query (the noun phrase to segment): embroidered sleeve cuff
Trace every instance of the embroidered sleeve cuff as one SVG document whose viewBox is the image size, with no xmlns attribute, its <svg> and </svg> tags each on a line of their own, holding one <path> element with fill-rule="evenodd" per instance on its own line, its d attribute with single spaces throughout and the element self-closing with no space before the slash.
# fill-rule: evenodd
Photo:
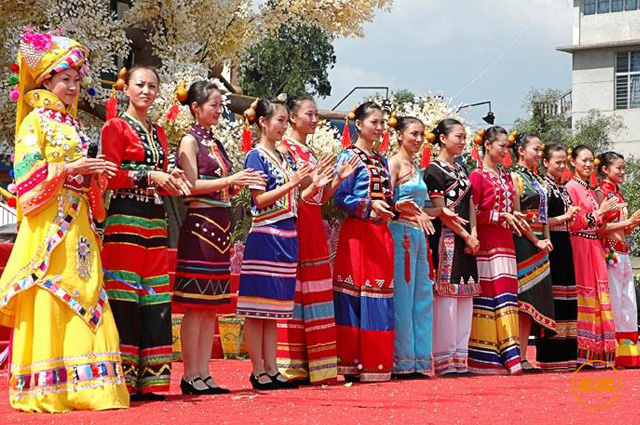
<svg viewBox="0 0 640 425">
<path fill-rule="evenodd" d="M 266 186 L 262 185 L 251 185 L 247 187 L 251 190 L 257 190 L 264 191 L 266 190 Z"/>
<path fill-rule="evenodd" d="M 500 212 L 496 211 L 491 211 L 490 214 L 490 222 L 493 224 L 498 224 L 500 221 Z"/>
<path fill-rule="evenodd" d="M 147 188 L 150 186 L 149 177 L 149 173 L 146 171 L 131 171 L 130 176 L 133 183 L 134 188 Z"/>
<path fill-rule="evenodd" d="M 586 225 L 587 228 L 592 227 L 594 227 L 599 224 L 599 217 L 595 214 L 597 213 L 591 212 L 593 213 L 588 213 L 584 215 L 585 219 Z"/>
<path fill-rule="evenodd" d="M 372 201 L 368 199 L 362 198 L 364 199 L 360 199 L 356 207 L 355 214 L 357 217 L 365 219 L 369 219 L 371 214 L 372 206 Z"/>
</svg>

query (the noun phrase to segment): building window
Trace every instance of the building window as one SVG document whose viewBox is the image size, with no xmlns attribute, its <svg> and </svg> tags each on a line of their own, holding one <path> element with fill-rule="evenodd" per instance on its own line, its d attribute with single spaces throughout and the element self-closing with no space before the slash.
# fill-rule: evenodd
<svg viewBox="0 0 640 425">
<path fill-rule="evenodd" d="M 640 2 L 639 0 L 584 0 L 584 7 L 583 11 L 584 15 L 604 14 L 614 12 L 637 10 Z"/>
<path fill-rule="evenodd" d="M 633 52 L 618 52 L 616 55 L 615 106 L 616 109 L 621 109 L 640 108 L 640 50 Z"/>
<path fill-rule="evenodd" d="M 610 13 L 610 4 L 611 0 L 598 0 L 598 6 L 597 8 L 598 14 Z"/>
</svg>

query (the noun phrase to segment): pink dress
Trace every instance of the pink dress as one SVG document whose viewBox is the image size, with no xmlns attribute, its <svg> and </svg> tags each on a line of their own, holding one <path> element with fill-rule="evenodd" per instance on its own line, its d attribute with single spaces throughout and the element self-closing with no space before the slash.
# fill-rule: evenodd
<svg viewBox="0 0 640 425">
<path fill-rule="evenodd" d="M 594 191 L 590 189 L 586 183 L 576 178 L 567 183 L 566 188 L 572 200 L 572 204 L 581 207 L 574 219 L 570 224 L 571 240 L 578 295 L 578 365 L 594 360 L 614 362 L 616 345 L 614 324 L 611 310 L 607 270 L 602 247 L 598 239 L 597 231 L 602 222 L 602 217 L 597 213 L 598 206 Z M 595 367 L 606 367 L 605 363 L 591 363 Z"/>
</svg>

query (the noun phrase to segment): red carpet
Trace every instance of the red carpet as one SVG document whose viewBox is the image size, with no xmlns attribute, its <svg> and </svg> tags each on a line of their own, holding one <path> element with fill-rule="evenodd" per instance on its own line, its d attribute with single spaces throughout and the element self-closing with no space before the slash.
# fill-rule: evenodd
<svg viewBox="0 0 640 425">
<path fill-rule="evenodd" d="M 248 389 L 249 361 L 217 360 L 211 362 L 211 370 L 219 383 L 233 390 L 232 395 L 192 397 L 180 396 L 178 387 L 182 369 L 182 363 L 174 363 L 172 391 L 168 401 L 133 405 L 130 409 L 122 411 L 92 412 L 75 412 L 53 415 L 20 413 L 12 410 L 9 405 L 6 373 L 0 380 L 0 424 L 120 424 L 153 425 L 205 424 L 210 425 L 235 424 L 384 424 L 399 423 L 404 424 L 541 424 L 553 423 L 586 425 L 591 424 L 629 424 L 640 423 L 638 408 L 640 400 L 640 370 L 620 370 L 622 387 L 619 397 L 611 406 L 598 410 L 588 408 L 579 403 L 572 390 L 572 373 L 527 375 L 515 377 L 476 376 L 388 382 L 379 384 L 355 384 L 350 387 L 339 385 L 328 387 L 307 387 L 297 390 L 256 393 Z M 594 380 L 614 373 L 610 372 L 580 372 L 579 376 Z"/>
</svg>

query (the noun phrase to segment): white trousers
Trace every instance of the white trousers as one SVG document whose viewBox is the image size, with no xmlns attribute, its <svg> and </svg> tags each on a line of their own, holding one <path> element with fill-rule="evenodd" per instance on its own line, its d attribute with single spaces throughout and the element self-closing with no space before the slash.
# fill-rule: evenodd
<svg viewBox="0 0 640 425">
<path fill-rule="evenodd" d="M 633 275 L 629 255 L 616 252 L 618 260 L 616 264 L 607 266 L 610 291 L 610 300 L 616 333 L 625 332 L 638 332 L 637 308 L 636 295 Z"/>
<path fill-rule="evenodd" d="M 436 294 L 434 298 L 433 352 L 434 360 L 434 371 L 437 376 L 449 373 L 464 373 L 468 371 L 467 364 L 468 350 L 473 310 L 473 297 L 449 297 Z"/>
</svg>

